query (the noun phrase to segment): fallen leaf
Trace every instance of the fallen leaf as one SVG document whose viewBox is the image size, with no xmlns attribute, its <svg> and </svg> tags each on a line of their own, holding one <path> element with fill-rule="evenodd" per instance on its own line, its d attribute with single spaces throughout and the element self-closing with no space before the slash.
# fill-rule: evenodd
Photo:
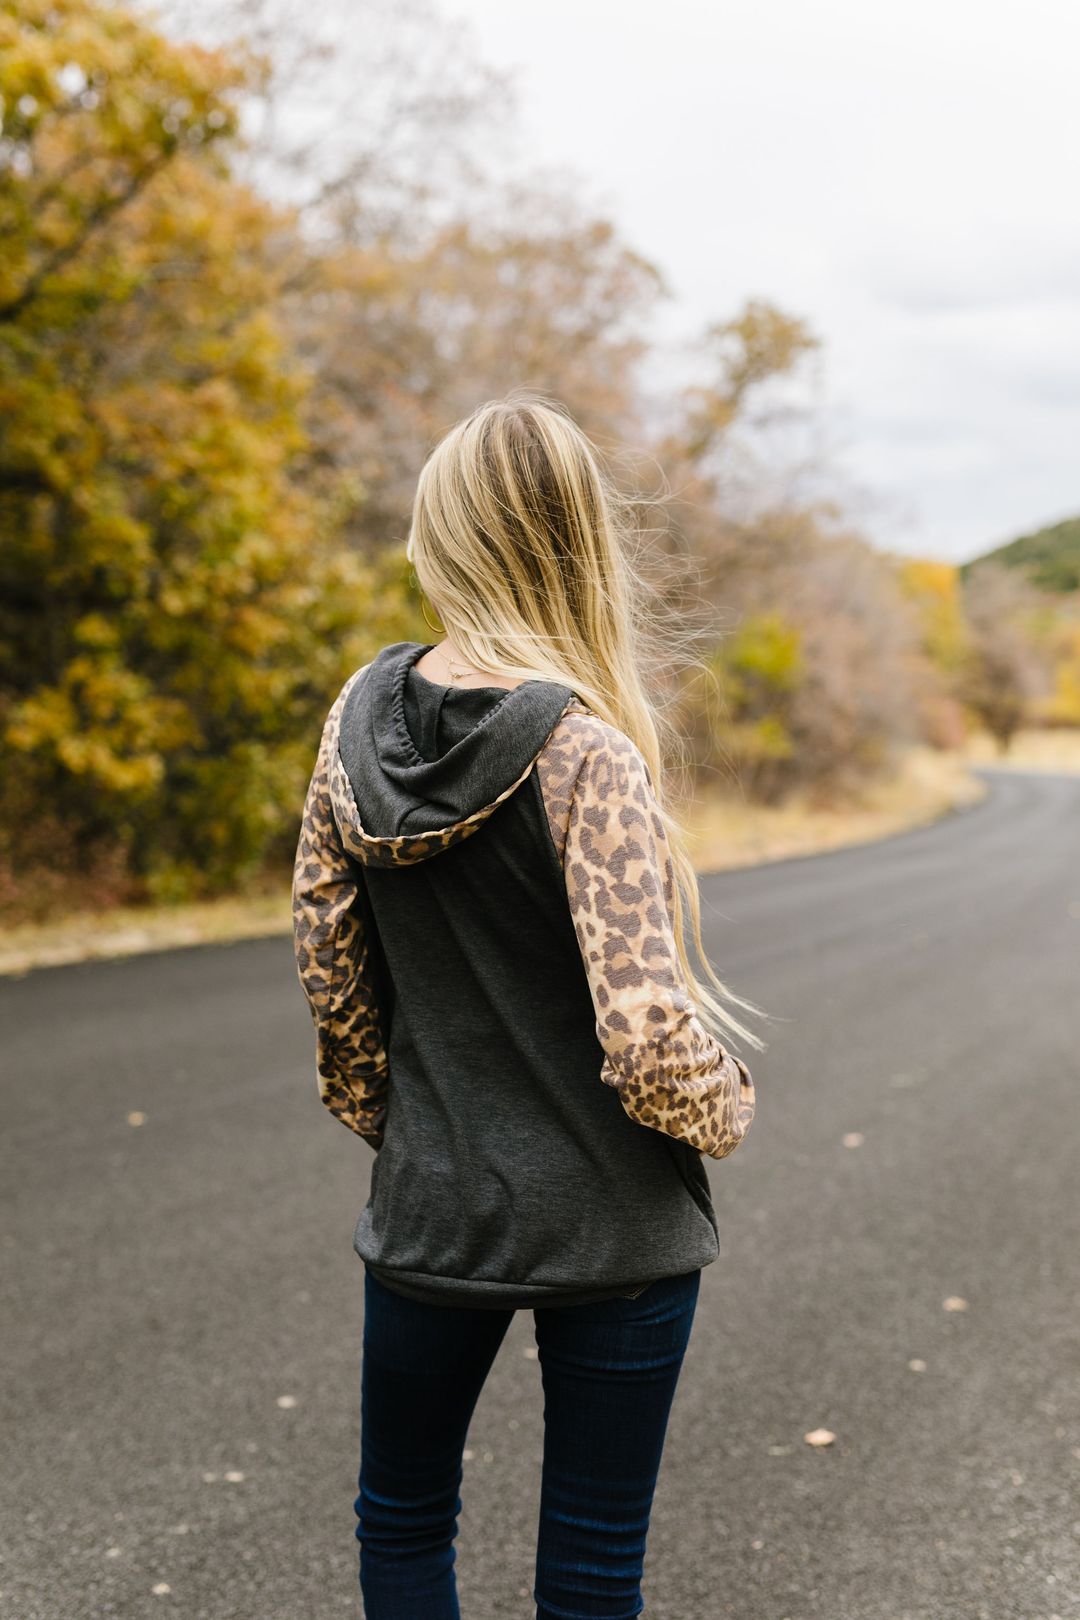
<svg viewBox="0 0 1080 1620">
<path fill-rule="evenodd" d="M 823 1447 L 833 1444 L 836 1438 L 836 1434 L 822 1427 L 806 1433 L 803 1438 L 807 1444 L 817 1447 Z"/>
<path fill-rule="evenodd" d="M 133 1111 L 128 1114 L 127 1119 L 128 1126 L 137 1127 L 143 1125 L 146 1120 L 146 1116 L 143 1112 Z"/>
</svg>

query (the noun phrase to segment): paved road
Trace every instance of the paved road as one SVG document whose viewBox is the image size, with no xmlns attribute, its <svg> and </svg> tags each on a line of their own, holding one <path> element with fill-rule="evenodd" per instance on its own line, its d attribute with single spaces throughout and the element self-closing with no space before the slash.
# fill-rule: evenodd
<svg viewBox="0 0 1080 1620">
<path fill-rule="evenodd" d="M 707 879 L 708 941 L 721 970 L 776 1015 L 769 1052 L 755 1061 L 760 1114 L 746 1146 L 711 1170 L 725 1252 L 707 1271 L 657 1494 L 645 1587 L 649 1620 L 1075 1620 L 1080 1613 L 1080 1325 L 1077 1321 L 1080 1081 L 1080 778 L 1002 774 L 985 803 L 944 823 L 866 848 Z M 328 1620 L 357 1614 L 353 1520 L 362 1267 L 351 1251 L 352 1226 L 365 1194 L 371 1152 L 322 1112 L 312 1086 L 310 1028 L 285 939 L 44 971 L 0 985 L 5 1065 L 4 1361 L 4 1553 L 0 1614 L 22 1620 L 179 1615 L 184 1620 Z M 464 1620 L 528 1618 L 542 1420 L 529 1314 L 518 1313 L 480 1401 L 470 1439 L 458 1568 Z M 838 1436 L 829 1451 L 811 1450 L 802 1435 L 823 1426 Z"/>
</svg>

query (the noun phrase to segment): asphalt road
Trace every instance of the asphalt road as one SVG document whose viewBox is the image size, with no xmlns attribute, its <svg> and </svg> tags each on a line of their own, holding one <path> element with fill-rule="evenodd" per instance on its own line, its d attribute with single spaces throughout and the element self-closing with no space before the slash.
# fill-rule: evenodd
<svg viewBox="0 0 1080 1620">
<path fill-rule="evenodd" d="M 645 1583 L 647 1620 L 1071 1620 L 1080 1615 L 1080 1208 L 1080 778 L 1000 774 L 986 802 L 943 823 L 868 847 L 706 879 L 707 938 L 720 971 L 774 1014 L 769 1052 L 753 1061 L 760 1112 L 746 1145 L 710 1168 L 725 1251 L 706 1272 L 656 1498 Z M 186 1620 L 330 1620 L 358 1614 L 353 1531 L 363 1267 L 350 1248 L 372 1153 L 321 1109 L 314 1088 L 311 1029 L 286 939 L 40 971 L 0 985 L 4 1067 L 3 1526 L 0 1614 L 20 1620 L 179 1616 Z M 464 1620 L 529 1619 L 542 1414 L 530 1314 L 518 1312 L 480 1401 L 470 1437 L 457 1568 Z M 837 1435 L 826 1451 L 802 1439 L 819 1427 Z"/>
</svg>

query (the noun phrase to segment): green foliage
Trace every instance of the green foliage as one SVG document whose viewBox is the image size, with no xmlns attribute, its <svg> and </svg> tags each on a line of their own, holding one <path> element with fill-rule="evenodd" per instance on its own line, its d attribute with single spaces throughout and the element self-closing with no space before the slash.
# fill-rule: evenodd
<svg viewBox="0 0 1080 1620">
<path fill-rule="evenodd" d="M 977 570 L 981 564 L 993 561 L 1022 571 L 1034 585 L 1049 592 L 1064 594 L 1080 590 L 1080 517 L 1076 517 L 1020 537 L 964 565 L 961 572 L 966 576 Z"/>
</svg>

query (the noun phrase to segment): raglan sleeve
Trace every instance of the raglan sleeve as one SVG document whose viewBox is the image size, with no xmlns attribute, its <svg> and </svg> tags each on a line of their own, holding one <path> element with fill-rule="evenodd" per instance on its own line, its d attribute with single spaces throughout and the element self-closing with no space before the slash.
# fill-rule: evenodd
<svg viewBox="0 0 1080 1620">
<path fill-rule="evenodd" d="M 322 1101 L 335 1116 L 378 1150 L 382 1142 L 389 1084 L 388 1065 L 379 1013 L 372 943 L 360 893 L 361 875 L 344 848 L 333 813 L 330 791 L 330 769 L 342 701 L 340 697 L 328 715 L 304 803 L 292 879 L 292 927 L 298 976 L 312 1016 L 316 1039 L 316 1069 Z"/>
<path fill-rule="evenodd" d="M 717 1160 L 732 1153 L 749 1131 L 755 1113 L 755 1090 L 749 1069 L 740 1057 L 726 1050 L 702 1022 L 689 992 L 676 949 L 673 915 L 675 877 L 669 842 L 644 757 L 630 739 L 613 729 L 586 748 L 573 785 L 562 861 L 570 908 L 596 1014 L 596 1033 L 603 1049 L 601 1080 L 616 1090 L 627 1114 L 637 1123 L 681 1140 Z"/>
</svg>

